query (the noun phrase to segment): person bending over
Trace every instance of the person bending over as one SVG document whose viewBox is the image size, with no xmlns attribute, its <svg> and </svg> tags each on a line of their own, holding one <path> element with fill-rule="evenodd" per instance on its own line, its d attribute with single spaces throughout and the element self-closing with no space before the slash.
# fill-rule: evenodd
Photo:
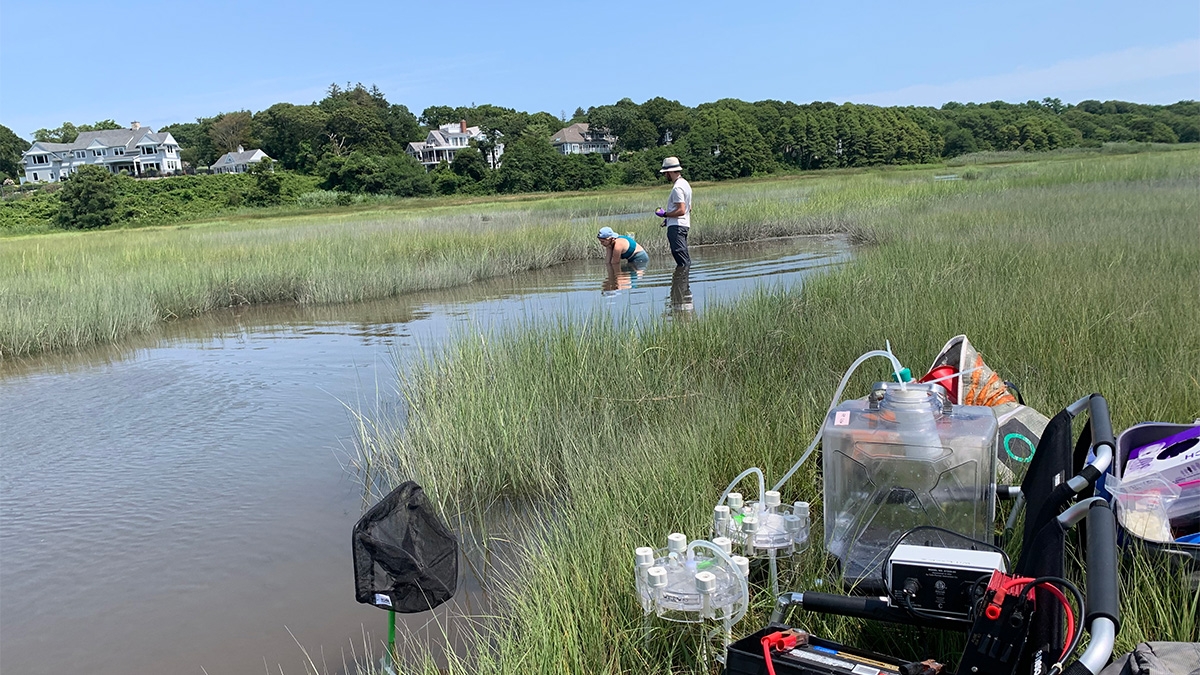
<svg viewBox="0 0 1200 675">
<path fill-rule="evenodd" d="M 618 235 L 609 227 L 604 227 L 599 230 L 597 238 L 605 249 L 606 263 L 615 266 L 625 262 L 636 268 L 644 267 L 648 260 L 648 253 L 629 235 Z"/>
</svg>

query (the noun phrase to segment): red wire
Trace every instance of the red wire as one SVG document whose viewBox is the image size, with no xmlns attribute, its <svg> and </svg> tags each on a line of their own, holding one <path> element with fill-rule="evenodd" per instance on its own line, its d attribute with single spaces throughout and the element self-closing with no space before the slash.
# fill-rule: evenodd
<svg viewBox="0 0 1200 675">
<path fill-rule="evenodd" d="M 1075 621 L 1072 608 L 1061 590 L 1056 586 L 1047 582 L 1043 582 L 1037 585 L 1043 587 L 1056 597 L 1065 610 L 1067 620 L 1066 641 L 1063 647 L 1063 651 L 1059 658 L 1060 662 L 1067 657 L 1070 645 L 1075 632 Z"/>
<path fill-rule="evenodd" d="M 776 675 L 774 670 L 773 663 L 770 653 L 770 645 L 766 636 L 761 641 L 763 648 L 764 658 L 768 675 Z"/>
<path fill-rule="evenodd" d="M 1059 658 L 1059 662 L 1066 658 L 1075 632 L 1075 620 L 1073 611 L 1063 592 L 1056 586 L 1048 582 L 1042 582 L 1037 585 L 1044 588 L 1054 595 L 1064 609 L 1067 621 L 1067 627 L 1065 640 L 1062 653 Z M 1008 592 L 1011 588 L 1025 583 L 1025 580 L 1013 580 L 1005 585 L 1005 592 Z"/>
</svg>

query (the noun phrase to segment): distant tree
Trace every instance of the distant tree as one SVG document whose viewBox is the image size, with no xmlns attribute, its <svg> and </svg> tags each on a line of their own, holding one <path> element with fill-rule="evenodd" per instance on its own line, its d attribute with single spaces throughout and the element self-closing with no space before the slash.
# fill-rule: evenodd
<svg viewBox="0 0 1200 675">
<path fill-rule="evenodd" d="M 268 158 L 250 166 L 248 172 L 254 179 L 254 186 L 250 192 L 249 198 L 252 203 L 263 206 L 280 204 L 283 200 L 282 195 L 282 189 L 283 181 L 282 176 L 275 171 L 274 162 Z"/>
<path fill-rule="evenodd" d="M 625 129 L 624 134 L 619 137 L 618 145 L 623 149 L 634 150 L 639 150 L 657 145 L 659 140 L 658 131 L 654 124 L 648 120 L 640 117 L 633 120 Z"/>
<path fill-rule="evenodd" d="M 362 151 L 355 151 L 344 157 L 327 156 L 322 165 L 327 177 L 323 187 L 349 192 L 362 192 L 376 194 L 388 194 L 404 197 L 432 194 L 432 187 L 429 175 L 415 159 L 406 154 L 384 156 L 367 154 Z"/>
<path fill-rule="evenodd" d="M 59 226 L 65 229 L 93 229 L 109 225 L 116 221 L 121 188 L 119 183 L 122 179 L 99 166 L 86 165 L 78 168 L 59 192 L 60 204 L 56 219 Z"/>
<path fill-rule="evenodd" d="M 475 147 L 467 147 L 459 150 L 456 154 L 454 160 L 450 163 L 449 168 L 456 175 L 477 182 L 483 180 L 488 171 L 488 166 L 480 150 Z"/>
<path fill-rule="evenodd" d="M 979 150 L 973 135 L 969 129 L 961 128 L 957 128 L 948 134 L 945 139 L 944 156 L 949 157 L 953 157 L 974 152 Z"/>
<path fill-rule="evenodd" d="M 459 110 L 449 106 L 430 106 L 423 111 L 419 118 L 419 123 L 431 129 L 435 129 L 441 125 L 456 122 L 462 119 Z"/>
<path fill-rule="evenodd" d="M 0 125 L 0 181 L 6 178 L 17 179 L 24 174 L 21 158 L 22 153 L 29 148 L 31 144 L 18 136 L 8 127 Z"/>
<path fill-rule="evenodd" d="M 209 132 L 216 118 L 199 118 L 193 123 L 180 123 L 164 126 L 158 131 L 170 133 L 178 141 L 182 160 L 194 167 L 207 167 L 214 163 L 220 155 L 213 144 Z"/>
<path fill-rule="evenodd" d="M 527 133 L 507 144 L 499 174 L 498 188 L 503 192 L 510 193 L 544 191 L 553 191 L 555 187 L 562 157 L 549 142 L 549 132 L 544 134 L 534 133 Z"/>
<path fill-rule="evenodd" d="M 73 143 L 80 133 L 90 131 L 113 130 L 124 128 L 112 119 L 99 121 L 93 124 L 85 124 L 77 126 L 69 122 L 64 122 L 60 127 L 53 129 L 39 129 L 33 133 L 36 141 L 64 143 Z"/>
<path fill-rule="evenodd" d="M 314 169 L 318 159 L 317 150 L 326 139 L 325 128 L 329 115 L 316 105 L 295 105 L 288 103 L 279 103 L 253 115 L 252 134 L 261 141 L 261 149 L 281 164 L 283 168 L 304 171 Z"/>
<path fill-rule="evenodd" d="M 235 151 L 238 146 L 251 147 L 255 145 L 252 135 L 252 114 L 248 111 L 237 111 L 220 115 L 213 121 L 208 133 L 214 147 L 218 151 L 222 153 Z"/>
<path fill-rule="evenodd" d="M 679 155 L 689 179 L 706 180 L 719 180 L 748 176 L 773 170 L 774 166 L 770 151 L 756 128 L 746 122 L 734 111 L 722 108 L 711 108 L 699 112 L 691 129 L 683 140 Z"/>
</svg>

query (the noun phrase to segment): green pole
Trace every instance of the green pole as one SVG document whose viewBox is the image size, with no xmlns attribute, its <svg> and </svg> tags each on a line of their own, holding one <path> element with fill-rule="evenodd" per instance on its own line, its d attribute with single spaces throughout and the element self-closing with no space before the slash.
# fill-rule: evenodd
<svg viewBox="0 0 1200 675">
<path fill-rule="evenodd" d="M 395 662 L 395 612 L 389 611 L 388 634 L 388 643 L 389 659 L 393 665 Z"/>
</svg>

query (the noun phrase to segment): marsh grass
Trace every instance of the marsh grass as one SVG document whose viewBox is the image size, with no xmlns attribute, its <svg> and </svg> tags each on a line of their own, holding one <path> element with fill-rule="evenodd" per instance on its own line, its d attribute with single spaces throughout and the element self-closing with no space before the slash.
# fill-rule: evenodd
<svg viewBox="0 0 1200 675">
<path fill-rule="evenodd" d="M 161 322 L 198 315 L 220 307 L 279 302 L 314 304 L 352 302 L 456 285 L 599 255 L 593 236 L 602 216 L 650 212 L 663 197 L 662 187 L 567 196 L 510 198 L 490 201 L 432 202 L 395 208 L 333 212 L 317 215 L 219 220 L 173 227 L 0 238 L 0 358 L 110 342 L 148 331 Z M 692 244 L 702 245 L 798 234 L 843 233 L 858 243 L 882 243 L 899 230 L 875 224 L 901 209 L 931 208 L 953 197 L 985 196 L 1024 187 L 1166 180 L 1193 162 L 1194 153 L 1178 152 L 979 168 L 977 181 L 934 182 L 932 169 L 810 175 L 698 186 Z M 666 255 L 666 242 L 654 217 L 621 222 L 619 229 L 634 232 L 652 255 Z"/>
<path fill-rule="evenodd" d="M 466 333 L 417 365 L 402 383 L 408 422 L 363 438 L 373 476 L 384 485 L 411 478 L 423 484 L 447 514 L 485 513 L 497 503 L 537 505 L 540 523 L 517 542 L 518 571 L 496 593 L 503 616 L 478 634 L 478 646 L 448 665 L 452 673 L 710 672 L 698 659 L 697 638 L 662 629 L 643 642 L 640 611 L 632 592 L 632 548 L 661 542 L 670 531 L 706 536 L 712 506 L 728 479 L 748 466 L 762 466 L 771 478 L 780 476 L 817 431 L 838 378 L 855 357 L 890 340 L 904 363 L 921 372 L 949 336 L 965 332 L 994 369 L 1020 384 L 1028 403 L 1049 415 L 1089 391 L 1107 396 L 1118 429 L 1143 420 L 1191 420 L 1200 412 L 1200 235 L 1200 159 L 1192 153 L 1161 153 L 981 168 L 978 181 L 933 182 L 929 174 L 847 176 L 775 186 L 798 200 L 787 205 L 769 201 L 772 188 L 750 183 L 707 198 L 707 208 L 733 227 L 810 217 L 860 226 L 878 242 L 841 269 L 806 280 L 802 289 L 755 292 L 727 306 L 710 307 L 694 321 L 638 324 L 598 320 L 537 322 L 503 334 Z M 1117 649 L 1127 651 L 1142 639 L 1196 641 L 1198 596 L 1162 560 L 1136 553 L 1126 561 L 1122 585 L 1123 625 Z M 856 620 L 807 614 L 792 618 L 818 634 L 902 656 L 955 659 L 962 637 L 866 624 Z M 784 501 L 812 501 L 817 541 L 821 530 L 818 456 L 785 487 Z M 824 574 L 822 555 L 815 549 L 783 574 L 786 587 L 811 589 Z M 766 621 L 771 594 L 759 585 L 742 635 Z M 847 389 L 857 393 L 887 373 L 868 365 Z"/>
</svg>

